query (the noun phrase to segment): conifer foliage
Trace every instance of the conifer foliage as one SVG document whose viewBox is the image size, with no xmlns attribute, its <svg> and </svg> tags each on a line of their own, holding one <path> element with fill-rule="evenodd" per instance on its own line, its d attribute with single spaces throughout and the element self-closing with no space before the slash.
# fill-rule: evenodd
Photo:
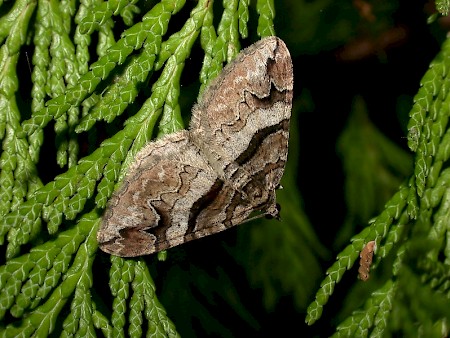
<svg viewBox="0 0 450 338">
<path fill-rule="evenodd" d="M 98 253 L 96 235 L 103 210 L 137 151 L 154 137 L 184 128 L 185 106 L 181 82 L 194 50 L 201 50 L 198 94 L 240 50 L 243 39 L 274 35 L 275 0 L 196 1 L 174 0 L 148 1 L 49 0 L 0 0 L 0 226 L 0 334 L 5 337 L 44 337 L 49 335 L 74 336 L 139 337 L 143 336 L 174 337 L 179 335 L 174 324 L 157 298 L 147 258 L 125 259 Z M 323 308 L 346 272 L 362 259 L 361 252 L 365 248 L 364 278 L 377 281 L 377 286 L 361 307 L 338 325 L 335 336 L 377 337 L 394 335 L 448 337 L 450 324 L 450 123 L 450 40 L 446 40 L 424 76 L 412 107 L 408 128 L 408 144 L 414 155 L 414 172 L 389 199 L 381 213 L 338 254 L 307 310 L 306 323 L 312 325 L 321 317 Z M 283 206 L 288 225 L 280 229 L 272 227 L 262 236 L 260 228 L 249 245 L 266 264 L 276 263 L 277 268 L 269 274 L 264 266 L 251 262 L 255 269 L 249 274 L 255 285 L 262 286 L 265 306 L 275 309 L 278 298 L 276 286 L 281 284 L 300 307 L 314 296 L 307 294 L 318 268 L 314 251 L 324 253 L 313 232 L 308 227 L 296 228 L 296 222 L 307 222 L 305 214 L 297 211 L 299 194 L 291 191 Z M 436 1 L 436 7 L 442 15 L 449 12 L 449 1 Z M 286 181 L 295 186 L 295 174 L 288 164 Z M 375 278 L 382 265 L 384 273 L 382 281 Z M 98 267 L 110 276 L 99 278 Z M 302 237 L 301 249 L 295 241 L 296 236 Z M 268 245 L 268 237 L 277 239 Z M 282 274 L 290 277 L 280 282 Z M 302 271 L 299 279 L 294 271 Z"/>
</svg>

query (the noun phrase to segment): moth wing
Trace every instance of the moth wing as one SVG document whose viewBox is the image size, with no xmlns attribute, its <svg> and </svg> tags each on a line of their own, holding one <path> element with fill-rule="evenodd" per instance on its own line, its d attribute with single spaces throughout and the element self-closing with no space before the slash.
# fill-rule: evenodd
<svg viewBox="0 0 450 338">
<path fill-rule="evenodd" d="M 189 141 L 187 130 L 167 136 L 159 141 L 149 143 L 136 156 L 136 160 L 131 166 L 120 189 L 114 194 L 109 203 L 104 216 L 97 236 L 100 248 L 104 251 L 118 256 L 131 257 L 149 254 L 183 243 L 185 234 L 188 230 L 190 215 L 196 201 L 202 198 L 214 186 L 217 176 L 199 153 L 198 148 Z"/>
<path fill-rule="evenodd" d="M 289 133 L 286 129 L 281 129 L 269 134 L 262 140 L 259 147 L 255 149 L 247 159 L 241 162 L 241 167 L 243 172 L 248 173 L 249 180 L 241 187 L 247 199 L 252 202 L 256 209 L 258 209 L 274 217 L 278 217 L 278 208 L 276 204 L 276 198 L 275 191 L 279 188 L 281 179 L 283 175 L 288 154 L 288 143 Z"/>
<path fill-rule="evenodd" d="M 255 149 L 265 136 L 277 130 L 282 129 L 288 133 L 291 113 L 293 93 L 293 69 L 290 54 L 284 42 L 278 38 L 273 36 L 262 39 L 241 52 L 234 61 L 227 65 L 220 74 L 205 91 L 194 109 L 190 127 L 192 134 L 193 141 L 197 143 L 201 149 L 205 148 L 206 155 L 211 162 L 222 162 L 222 170 L 227 162 L 238 162 L 241 157 L 250 150 Z M 288 151 L 277 148 L 270 151 Z"/>
<path fill-rule="evenodd" d="M 188 228 L 184 236 L 184 242 L 196 239 L 220 232 L 224 230 L 240 224 L 246 221 L 250 214 L 256 211 L 265 212 L 267 200 L 275 200 L 274 190 L 268 191 L 264 191 L 265 195 L 256 200 L 249 201 L 247 198 L 243 198 L 242 193 L 226 183 L 218 179 L 206 195 L 205 195 L 194 204 L 192 210 Z"/>
<path fill-rule="evenodd" d="M 287 149 L 288 143 L 288 133 L 282 129 L 266 136 L 260 145 L 245 162 L 240 169 L 250 174 L 250 179 L 238 191 L 231 183 L 218 179 L 206 195 L 195 203 L 189 228 L 185 235 L 186 241 L 206 236 L 242 223 L 255 211 L 274 216 L 278 216 L 275 191 L 278 186 L 284 171 L 285 163 L 287 159 L 287 152 L 267 151 L 276 148 Z"/>
</svg>

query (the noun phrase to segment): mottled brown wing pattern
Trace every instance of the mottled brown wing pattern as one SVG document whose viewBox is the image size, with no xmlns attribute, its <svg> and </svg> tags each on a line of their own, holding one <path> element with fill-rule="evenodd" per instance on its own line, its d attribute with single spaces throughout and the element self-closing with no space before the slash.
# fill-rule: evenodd
<svg viewBox="0 0 450 338">
<path fill-rule="evenodd" d="M 137 154 L 136 160 L 130 168 L 121 188 L 111 198 L 104 216 L 98 236 L 100 247 L 103 251 L 120 256 L 136 256 L 153 253 L 183 243 L 184 235 L 188 228 L 189 216 L 194 203 L 207 193 L 217 180 L 217 176 L 199 153 L 198 148 L 189 141 L 188 131 L 182 131 L 168 136 L 158 141 L 151 143 L 152 147 L 146 147 Z"/>
<path fill-rule="evenodd" d="M 293 76 L 292 63 L 289 52 L 283 41 L 276 37 L 269 37 L 257 42 L 240 53 L 233 62 L 224 69 L 203 94 L 198 103 L 194 108 L 190 128 L 193 140 L 205 153 L 212 165 L 220 173 L 226 173 L 226 166 L 237 161 L 241 157 L 256 147 L 265 134 L 269 134 L 277 129 L 284 128 L 288 135 L 289 121 L 291 113 L 293 91 Z M 277 149 L 287 153 L 287 149 Z"/>
<path fill-rule="evenodd" d="M 223 71 L 205 91 L 198 104 L 194 107 L 192 120 L 189 131 L 178 132 L 146 145 L 137 155 L 126 176 L 122 187 L 115 193 L 107 207 L 98 235 L 100 248 L 109 253 L 121 256 L 137 256 L 152 253 L 178 245 L 187 241 L 213 234 L 245 221 L 250 214 L 255 211 L 274 216 L 278 214 L 275 192 L 283 174 L 288 152 L 289 124 L 292 102 L 293 75 L 291 58 L 285 44 L 275 36 L 261 40 L 243 51 Z"/>
</svg>

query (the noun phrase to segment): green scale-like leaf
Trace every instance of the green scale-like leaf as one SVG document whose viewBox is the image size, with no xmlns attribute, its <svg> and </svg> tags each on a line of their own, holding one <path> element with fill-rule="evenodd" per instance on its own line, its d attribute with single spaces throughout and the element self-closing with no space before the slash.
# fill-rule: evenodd
<svg viewBox="0 0 450 338">
<path fill-rule="evenodd" d="M 322 315 L 322 308 L 327 302 L 334 290 L 335 284 L 339 282 L 345 272 L 351 268 L 359 256 L 359 254 L 365 244 L 371 240 L 375 240 L 379 243 L 386 235 L 389 239 L 387 243 L 389 247 L 384 249 L 378 247 L 377 255 L 382 254 L 381 258 L 386 256 L 394 245 L 394 240 L 400 240 L 400 235 L 394 236 L 394 233 L 403 230 L 398 227 L 392 227 L 393 222 L 401 218 L 402 212 L 406 205 L 406 199 L 409 189 L 404 186 L 386 205 L 385 210 L 374 220 L 370 226 L 366 228 L 359 234 L 352 238 L 352 243 L 337 255 L 337 260 L 327 271 L 327 276 L 322 282 L 319 291 L 317 292 L 315 301 L 309 305 L 306 321 L 309 325 L 313 323 Z M 401 220 L 405 223 L 405 218 Z"/>
<path fill-rule="evenodd" d="M 443 45 L 441 51 L 431 64 L 429 69 L 422 79 L 421 83 L 421 87 L 414 99 L 415 103 L 410 114 L 411 119 L 408 125 L 408 143 L 411 149 L 417 153 L 415 170 L 417 193 L 421 197 L 424 191 L 427 177 L 431 169 L 433 158 L 440 146 L 440 142 L 444 132 L 447 128 L 449 108 L 448 107 L 449 98 L 448 74 L 449 66 L 446 64 L 450 58 L 450 44 L 447 40 Z"/>
</svg>

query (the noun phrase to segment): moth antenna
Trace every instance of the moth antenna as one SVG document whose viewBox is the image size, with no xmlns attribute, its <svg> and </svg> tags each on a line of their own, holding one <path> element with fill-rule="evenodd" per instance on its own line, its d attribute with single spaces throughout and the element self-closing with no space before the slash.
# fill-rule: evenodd
<svg viewBox="0 0 450 338">
<path fill-rule="evenodd" d="M 30 74 L 32 74 L 32 70 L 31 65 L 29 58 L 28 53 L 26 50 L 25 53 L 29 69 Z"/>
</svg>

